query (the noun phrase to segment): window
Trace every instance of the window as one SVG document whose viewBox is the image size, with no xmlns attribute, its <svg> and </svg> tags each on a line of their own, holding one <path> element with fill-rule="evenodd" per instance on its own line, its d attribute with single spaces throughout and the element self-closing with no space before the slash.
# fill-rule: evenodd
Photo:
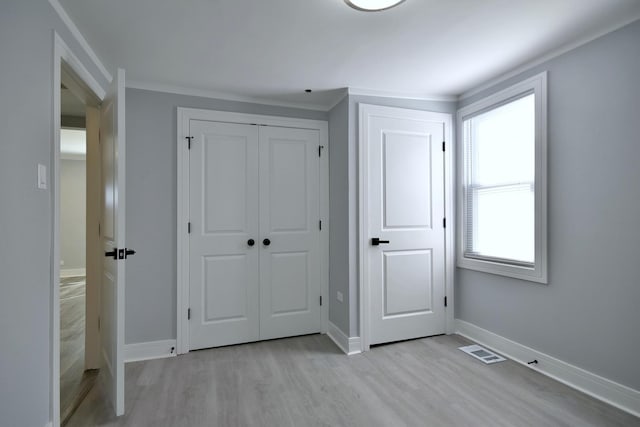
<svg viewBox="0 0 640 427">
<path fill-rule="evenodd" d="M 546 230 L 546 72 L 465 107 L 458 112 L 458 134 L 460 139 L 459 168 L 459 192 L 458 227 L 459 232 L 458 259 L 459 267 L 546 283 L 547 279 Z"/>
</svg>

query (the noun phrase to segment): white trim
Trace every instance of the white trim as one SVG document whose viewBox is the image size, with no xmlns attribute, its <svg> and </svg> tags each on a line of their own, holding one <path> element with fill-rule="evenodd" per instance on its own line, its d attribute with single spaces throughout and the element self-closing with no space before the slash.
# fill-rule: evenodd
<svg viewBox="0 0 640 427">
<path fill-rule="evenodd" d="M 457 259 L 458 267 L 542 283 L 548 283 L 547 226 L 547 72 L 545 71 L 486 97 L 463 108 L 458 111 L 456 125 L 458 144 L 461 148 L 458 153 L 458 172 L 457 181 L 458 207 L 456 219 L 456 225 L 458 230 Z M 487 260 L 472 259 L 463 255 L 466 248 L 465 214 L 467 210 L 464 195 L 465 175 L 464 140 L 463 123 L 465 119 L 502 105 L 527 93 L 535 93 L 535 256 L 533 268 Z"/>
<path fill-rule="evenodd" d="M 427 95 L 404 93 L 400 93 L 384 91 L 369 89 L 348 87 L 347 90 L 347 95 L 362 96 L 367 96 L 385 98 L 404 99 L 411 100 L 445 102 L 458 102 L 458 96 L 452 95 Z"/>
<path fill-rule="evenodd" d="M 108 82 L 111 82 L 113 77 L 105 67 L 72 20 L 61 5 L 58 0 L 49 0 L 50 5 L 55 11 L 79 44 Z"/>
<path fill-rule="evenodd" d="M 339 328 L 331 322 L 329 322 L 329 326 L 327 334 L 329 337 L 345 354 L 350 355 L 361 353 L 361 342 L 360 337 L 349 337 Z"/>
<path fill-rule="evenodd" d="M 633 415 L 640 417 L 640 391 L 631 388 L 620 384 L 521 344 L 462 320 L 456 318 L 456 329 L 458 334 L 489 348 L 519 363 L 604 402 L 608 403 Z M 537 364 L 528 366 L 527 361 L 538 360 Z"/>
<path fill-rule="evenodd" d="M 528 62 L 521 65 L 495 77 L 491 78 L 469 90 L 464 92 L 457 97 L 458 101 L 464 100 L 478 94 L 499 84 L 544 63 L 571 51 L 578 48 L 606 35 L 622 28 L 640 19 L 640 14 L 636 14 L 620 23 L 601 31 L 565 45 Z"/>
<path fill-rule="evenodd" d="M 53 91 L 51 108 L 52 114 L 52 151 L 50 169 L 52 218 L 51 229 L 51 245 L 50 290 L 51 312 L 50 347 L 50 386 L 50 412 L 53 425 L 60 425 L 60 301 L 59 288 L 60 266 L 60 202 L 59 198 L 60 190 L 60 159 L 61 95 L 60 90 L 63 61 L 87 87 L 87 89 L 100 99 L 104 98 L 106 92 L 62 39 L 54 29 L 52 40 L 52 77 Z"/>
<path fill-rule="evenodd" d="M 320 111 L 324 112 L 328 111 L 327 106 L 323 105 L 280 101 L 256 97 L 234 94 L 225 92 L 185 87 L 181 86 L 147 82 L 136 80 L 129 80 L 126 86 L 128 88 L 183 95 L 232 101 L 282 107 Z"/>
<path fill-rule="evenodd" d="M 61 269 L 60 272 L 60 277 L 63 278 L 73 277 L 80 276 L 85 276 L 86 274 L 86 268 L 76 268 L 72 269 Z"/>
<path fill-rule="evenodd" d="M 161 340 L 157 341 L 145 342 L 138 343 L 126 344 L 124 350 L 124 357 L 125 363 L 139 361 L 173 357 L 177 356 L 176 345 L 176 340 Z"/>
<path fill-rule="evenodd" d="M 368 180 L 369 172 L 368 161 L 367 128 L 363 126 L 369 114 L 374 111 L 383 111 L 387 114 L 392 114 L 402 117 L 409 117 L 416 114 L 420 117 L 427 113 L 432 117 L 437 118 L 443 122 L 445 126 L 444 178 L 445 210 L 445 217 L 453 219 L 454 211 L 454 166 L 453 162 L 455 150 L 452 129 L 452 115 L 450 114 L 358 103 L 358 139 L 357 143 L 359 155 L 358 162 L 358 232 L 359 240 L 358 244 L 359 292 L 359 328 L 362 351 L 368 351 L 370 347 L 370 308 L 368 262 Z M 455 259 L 455 221 L 449 221 L 445 230 L 445 293 L 449 304 L 445 309 L 445 333 L 449 334 L 454 331 L 454 308 L 455 304 L 454 289 Z"/>
<path fill-rule="evenodd" d="M 190 120 L 205 120 L 232 123 L 251 124 L 319 130 L 320 145 L 324 146 L 319 169 L 320 214 L 323 226 L 320 237 L 321 253 L 321 294 L 325 303 L 321 308 L 321 333 L 326 333 L 328 329 L 329 289 L 328 279 L 329 257 L 329 231 L 330 227 L 329 210 L 329 154 L 330 146 L 327 121 L 239 113 L 177 107 L 177 133 L 176 137 L 177 161 L 177 299 L 177 354 L 189 353 L 189 327 L 187 316 L 189 301 L 189 245 L 186 225 L 189 219 L 189 162 L 187 145 L 185 141 L 189 127 Z"/>
</svg>

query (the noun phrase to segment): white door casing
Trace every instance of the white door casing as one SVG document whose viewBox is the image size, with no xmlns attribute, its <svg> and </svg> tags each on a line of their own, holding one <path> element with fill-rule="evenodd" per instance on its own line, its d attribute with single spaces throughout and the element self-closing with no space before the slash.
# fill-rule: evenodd
<svg viewBox="0 0 640 427">
<path fill-rule="evenodd" d="M 319 179 L 319 132 L 315 130 L 260 126 L 260 287 L 261 293 L 260 316 L 260 340 L 320 332 L 321 313 L 319 300 L 321 295 L 320 278 Z M 271 241 L 265 246 L 264 241 Z"/>
<path fill-rule="evenodd" d="M 327 158 L 326 123 L 303 120 L 275 118 L 195 110 L 179 109 L 179 126 L 190 141 L 179 149 L 179 202 L 188 203 L 179 205 L 179 237 L 178 264 L 179 300 L 188 301 L 188 307 L 179 306 L 178 310 L 187 313 L 186 325 L 178 318 L 178 353 L 188 350 L 326 331 L 327 310 L 320 307 L 320 297 L 326 295 L 328 206 L 320 204 L 321 196 L 326 197 L 326 181 Z M 213 121 L 220 115 L 236 122 Z M 270 126 L 256 125 L 256 121 L 268 122 Z M 187 222 L 188 227 L 181 227 L 180 217 Z M 324 150 L 324 159 L 319 157 L 321 146 Z M 323 218 L 323 230 L 318 229 Z"/>
<path fill-rule="evenodd" d="M 125 92 L 125 70 L 119 69 L 113 80 L 102 105 L 100 141 L 102 152 L 102 182 L 104 193 L 102 223 L 102 245 L 105 252 L 113 251 L 116 247 L 119 251 L 125 249 Z M 125 260 L 106 255 L 103 260 L 103 271 L 100 300 L 101 304 L 101 318 L 100 322 L 102 363 L 100 374 L 104 382 L 107 395 L 111 401 L 117 416 L 124 414 L 124 303 L 125 281 Z"/>
<path fill-rule="evenodd" d="M 361 222 L 361 267 L 364 290 L 365 351 L 369 345 L 446 333 L 446 316 L 445 305 L 447 266 L 446 232 L 444 222 L 447 212 L 445 200 L 445 155 L 442 142 L 447 140 L 451 121 L 450 115 L 367 105 L 360 105 L 361 166 L 362 211 Z M 377 245 L 371 243 L 374 237 L 384 242 Z"/>
<path fill-rule="evenodd" d="M 258 182 L 258 135 L 256 126 L 193 120 L 190 124 L 191 133 L 190 168 L 190 281 L 191 285 L 190 300 L 191 316 L 190 329 L 190 349 L 197 349 L 259 340 L 259 272 L 258 217 L 259 213 Z M 250 238 L 255 242 L 252 247 L 247 243 Z"/>
</svg>

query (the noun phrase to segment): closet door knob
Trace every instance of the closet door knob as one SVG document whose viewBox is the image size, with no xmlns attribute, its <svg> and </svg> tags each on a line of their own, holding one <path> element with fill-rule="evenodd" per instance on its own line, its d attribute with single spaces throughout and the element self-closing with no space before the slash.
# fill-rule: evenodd
<svg viewBox="0 0 640 427">
<path fill-rule="evenodd" d="M 263 245 L 265 246 L 269 246 L 271 242 L 270 239 L 266 238 L 263 241 Z"/>
<path fill-rule="evenodd" d="M 248 246 L 254 246 L 255 242 L 255 240 L 253 239 L 249 239 L 247 242 Z"/>
</svg>

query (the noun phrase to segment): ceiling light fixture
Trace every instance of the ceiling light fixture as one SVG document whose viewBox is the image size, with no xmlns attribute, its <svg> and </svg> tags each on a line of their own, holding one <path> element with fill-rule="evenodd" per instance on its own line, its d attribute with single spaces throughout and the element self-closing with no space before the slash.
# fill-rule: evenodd
<svg viewBox="0 0 640 427">
<path fill-rule="evenodd" d="M 362 11 L 379 11 L 389 9 L 400 4 L 406 0 L 345 0 L 346 3 L 353 8 Z"/>
</svg>

